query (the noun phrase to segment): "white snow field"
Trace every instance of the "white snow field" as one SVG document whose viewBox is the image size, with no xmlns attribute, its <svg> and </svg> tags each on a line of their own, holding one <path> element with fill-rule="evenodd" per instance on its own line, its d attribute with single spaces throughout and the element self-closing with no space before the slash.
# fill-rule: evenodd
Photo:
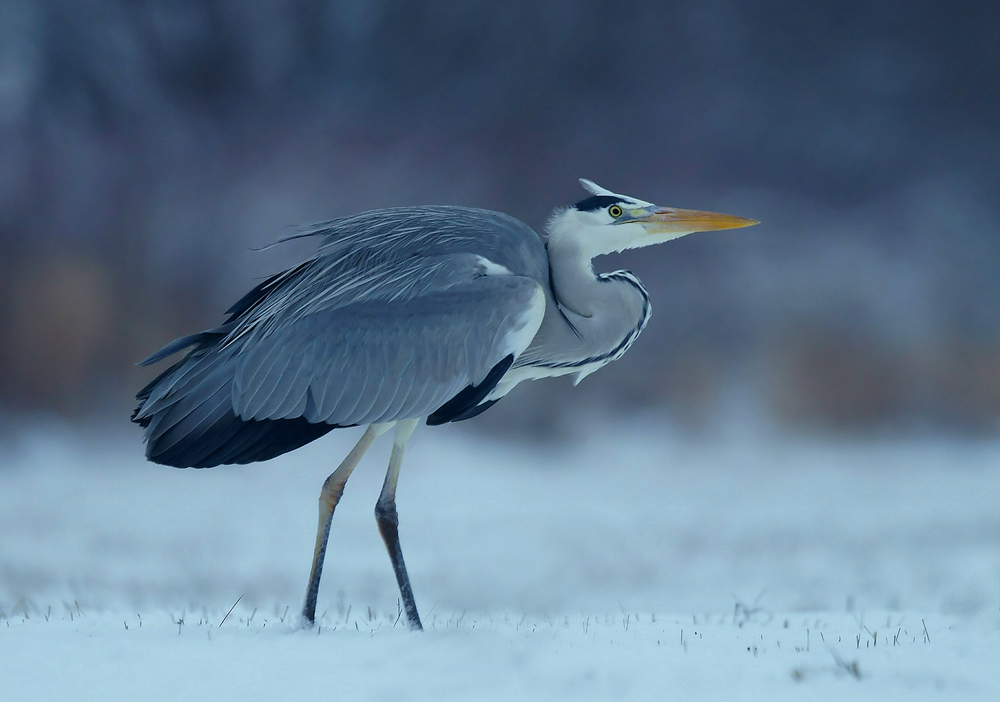
<svg viewBox="0 0 1000 702">
<path fill-rule="evenodd" d="M 1000 700 L 1000 444 L 970 442 L 845 442 L 728 439 L 720 443 L 678 441 L 651 420 L 630 426 L 594 425 L 590 438 L 576 445 L 521 445 L 485 440 L 451 427 L 419 430 L 406 457 L 398 495 L 403 546 L 426 632 L 409 632 L 398 615 L 396 583 L 371 515 L 391 443 L 383 436 L 352 478 L 335 518 L 319 605 L 319 627 L 301 631 L 297 617 L 311 556 L 319 485 L 360 433 L 345 429 L 268 464 L 181 471 L 143 462 L 139 436 L 111 440 L 40 433 L 0 452 L 0 700 L 590 700 Z"/>
</svg>

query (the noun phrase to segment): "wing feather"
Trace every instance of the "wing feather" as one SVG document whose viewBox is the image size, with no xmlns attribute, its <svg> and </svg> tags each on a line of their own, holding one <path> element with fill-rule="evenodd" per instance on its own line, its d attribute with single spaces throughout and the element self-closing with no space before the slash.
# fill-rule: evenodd
<svg viewBox="0 0 1000 702">
<path fill-rule="evenodd" d="M 509 275 L 493 276 L 480 275 L 460 281 L 453 280 L 442 290 L 395 302 L 365 302 L 307 315 L 253 342 L 253 350 L 239 354 L 233 397 L 235 410 L 243 420 L 289 418 L 288 407 L 300 408 L 307 420 L 343 426 L 387 421 L 427 415 L 468 385 L 478 385 L 498 362 L 511 353 L 518 355 L 524 348 L 509 348 L 512 339 L 524 326 L 540 324 L 544 301 L 539 284 L 530 278 Z M 313 399 L 312 413 L 305 413 L 310 393 Z"/>
</svg>

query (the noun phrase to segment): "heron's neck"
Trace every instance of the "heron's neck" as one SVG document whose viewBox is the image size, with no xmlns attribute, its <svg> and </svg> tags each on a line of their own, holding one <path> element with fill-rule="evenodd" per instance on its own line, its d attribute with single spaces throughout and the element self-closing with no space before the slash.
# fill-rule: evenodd
<svg viewBox="0 0 1000 702">
<path fill-rule="evenodd" d="M 594 270 L 590 253 L 578 246 L 575 239 L 551 237 L 547 243 L 553 292 L 555 298 L 584 345 L 614 346 L 644 324 L 648 311 L 648 298 L 636 279 L 623 273 L 599 276 Z"/>
<path fill-rule="evenodd" d="M 563 307 L 582 317 L 590 318 L 601 306 L 605 291 L 593 268 L 591 258 L 574 243 L 551 239 L 548 246 L 551 279 L 556 301 Z"/>
</svg>

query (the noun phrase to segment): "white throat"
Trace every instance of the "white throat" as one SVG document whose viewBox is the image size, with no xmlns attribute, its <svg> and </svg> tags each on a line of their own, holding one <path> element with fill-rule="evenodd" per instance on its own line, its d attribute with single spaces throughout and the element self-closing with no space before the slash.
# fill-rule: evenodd
<svg viewBox="0 0 1000 702">
<path fill-rule="evenodd" d="M 601 215 L 591 212 L 581 212 L 573 208 L 555 211 L 545 226 L 547 247 L 564 255 L 570 254 L 578 258 L 585 259 L 588 266 L 590 261 L 597 256 L 620 252 L 626 249 L 635 247 L 646 232 L 638 223 L 614 224 L 600 219 Z"/>
</svg>

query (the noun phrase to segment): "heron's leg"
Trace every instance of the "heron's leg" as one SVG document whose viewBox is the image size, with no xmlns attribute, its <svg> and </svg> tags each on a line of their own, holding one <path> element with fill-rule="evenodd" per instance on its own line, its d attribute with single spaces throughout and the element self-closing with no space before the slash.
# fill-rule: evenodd
<svg viewBox="0 0 1000 702">
<path fill-rule="evenodd" d="M 312 566 L 309 578 L 303 612 L 304 623 L 309 627 L 314 623 L 317 597 L 332 520 L 334 511 L 343 493 L 345 484 L 356 466 L 376 438 L 391 427 L 392 423 L 370 425 L 355 446 L 338 467 L 324 482 L 319 499 L 319 519 Z"/>
<path fill-rule="evenodd" d="M 422 629 L 399 541 L 398 530 L 398 518 L 395 502 L 395 493 L 405 445 L 416 426 L 418 419 L 397 422 L 393 448 L 384 484 L 375 508 L 375 515 L 380 533 L 385 543 L 395 573 L 408 623 L 411 629 L 418 630 Z"/>
</svg>

